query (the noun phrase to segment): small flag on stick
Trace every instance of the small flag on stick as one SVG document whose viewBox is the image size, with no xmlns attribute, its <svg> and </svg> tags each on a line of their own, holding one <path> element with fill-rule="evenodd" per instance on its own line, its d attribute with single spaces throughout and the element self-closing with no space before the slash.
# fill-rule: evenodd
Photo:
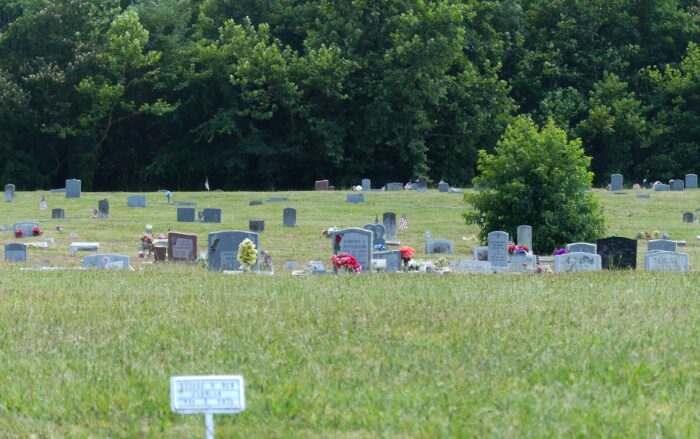
<svg viewBox="0 0 700 439">
<path fill-rule="evenodd" d="M 42 199 L 39 207 L 41 211 L 43 211 L 47 209 L 47 203 L 44 196 L 42 196 Z"/>
<path fill-rule="evenodd" d="M 408 227 L 408 223 L 407 219 L 406 214 L 402 214 L 398 223 L 397 228 L 398 231 L 402 231 L 407 229 Z"/>
<path fill-rule="evenodd" d="M 211 190 L 210 189 L 209 183 L 208 180 L 208 175 L 205 180 L 204 186 L 207 191 Z"/>
</svg>

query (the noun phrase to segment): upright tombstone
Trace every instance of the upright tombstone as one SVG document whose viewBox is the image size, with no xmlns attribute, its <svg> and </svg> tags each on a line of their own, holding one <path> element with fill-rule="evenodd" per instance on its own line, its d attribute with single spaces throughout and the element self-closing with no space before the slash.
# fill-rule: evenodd
<svg viewBox="0 0 700 439">
<path fill-rule="evenodd" d="M 206 223 L 221 223 L 221 209 L 213 208 L 204 208 L 203 211 L 203 221 Z"/>
<path fill-rule="evenodd" d="M 96 254 L 94 255 L 89 255 L 84 257 L 82 263 L 82 267 L 87 269 L 92 268 L 111 270 L 128 270 L 130 267 L 129 257 L 124 255 L 110 254 Z"/>
<path fill-rule="evenodd" d="M 195 220 L 196 213 L 195 212 L 195 208 L 177 208 L 177 221 L 180 222 L 194 222 Z"/>
<path fill-rule="evenodd" d="M 5 262 L 27 262 L 27 248 L 26 244 L 16 243 L 5 244 Z"/>
<path fill-rule="evenodd" d="M 52 209 L 52 219 L 63 219 L 65 218 L 65 214 L 64 209 L 60 208 L 56 208 Z"/>
<path fill-rule="evenodd" d="M 688 254 L 665 251 L 654 251 L 646 254 L 644 258 L 645 264 L 645 270 L 650 271 L 673 272 L 685 272 L 689 271 L 689 263 Z"/>
<path fill-rule="evenodd" d="M 521 246 L 527 246 L 528 250 L 532 251 L 532 227 L 528 225 L 522 225 L 517 227 L 517 244 Z"/>
<path fill-rule="evenodd" d="M 684 212 L 683 215 L 683 222 L 686 223 L 694 223 L 696 219 L 695 216 L 696 215 L 692 212 Z"/>
<path fill-rule="evenodd" d="M 380 244 L 385 245 L 386 243 L 385 234 L 386 236 L 386 230 L 383 224 L 371 223 L 373 224 L 367 224 L 362 228 L 373 232 L 373 241 L 374 245 Z"/>
<path fill-rule="evenodd" d="M 127 201 L 127 206 L 130 207 L 136 207 L 145 208 L 146 206 L 146 197 L 142 195 L 129 195 Z"/>
<path fill-rule="evenodd" d="M 426 254 L 450 254 L 454 253 L 454 245 L 453 241 L 445 239 L 426 239 Z"/>
<path fill-rule="evenodd" d="M 249 230 L 250 232 L 259 233 L 263 232 L 265 227 L 265 223 L 264 220 L 249 220 Z"/>
<path fill-rule="evenodd" d="M 81 180 L 74 179 L 66 180 L 65 194 L 65 198 L 81 198 Z"/>
<path fill-rule="evenodd" d="M 168 232 L 168 260 L 175 262 L 191 262 L 197 260 L 198 238 L 196 234 L 189 234 L 174 232 Z"/>
<path fill-rule="evenodd" d="M 404 186 L 404 184 L 399 182 L 392 182 L 386 184 L 386 191 L 399 191 L 403 190 Z"/>
<path fill-rule="evenodd" d="M 503 231 L 496 231 L 488 233 L 488 261 L 491 263 L 492 267 L 499 267 L 508 268 L 508 256 L 509 234 Z"/>
<path fill-rule="evenodd" d="M 685 185 L 686 189 L 697 189 L 698 187 L 698 176 L 695 174 L 687 174 L 685 177 Z"/>
<path fill-rule="evenodd" d="M 107 199 L 103 199 L 98 201 L 98 217 L 101 218 L 108 218 L 109 216 L 109 203 Z"/>
<path fill-rule="evenodd" d="M 331 240 L 333 247 L 333 255 L 345 253 L 354 256 L 362 267 L 362 272 L 371 272 L 372 250 L 374 245 L 373 238 L 374 233 L 368 230 L 357 228 L 349 228 L 331 232 Z"/>
<path fill-rule="evenodd" d="M 12 202 L 14 201 L 15 193 L 15 185 L 13 184 L 6 184 L 5 187 L 5 201 L 8 202 Z"/>
<path fill-rule="evenodd" d="M 346 197 L 346 202 L 355 203 L 362 203 L 365 201 L 363 193 L 357 193 L 353 194 L 347 194 Z"/>
<path fill-rule="evenodd" d="M 576 243 L 566 244 L 566 250 L 570 253 L 582 253 L 597 254 L 597 248 L 596 244 L 580 242 Z"/>
<path fill-rule="evenodd" d="M 390 251 L 386 251 L 378 252 L 373 253 L 373 260 L 387 260 L 385 272 L 399 272 L 403 270 L 403 261 L 401 257 L 401 252 L 398 250 L 394 250 Z"/>
<path fill-rule="evenodd" d="M 223 231 L 208 233 L 208 269 L 213 271 L 236 270 L 241 266 L 237 259 L 238 251 L 240 243 L 245 239 L 250 239 L 255 245 L 256 249 L 259 249 L 259 236 L 257 233 L 242 231 Z M 255 261 L 257 266 L 259 261 Z"/>
<path fill-rule="evenodd" d="M 371 191 L 371 180 L 369 179 L 362 179 L 361 183 L 362 189 L 365 192 Z"/>
<path fill-rule="evenodd" d="M 670 191 L 670 185 L 666 184 L 662 184 L 660 183 L 653 186 L 654 187 L 654 191 Z"/>
<path fill-rule="evenodd" d="M 386 233 L 386 239 L 394 240 L 396 237 L 397 224 L 396 221 L 396 214 L 392 212 L 384 212 L 382 219 L 382 223 L 384 226 Z"/>
<path fill-rule="evenodd" d="M 614 191 L 618 191 L 623 189 L 623 176 L 620 174 L 615 174 L 611 175 L 611 190 Z"/>
<path fill-rule="evenodd" d="M 685 183 L 684 180 L 675 179 L 671 181 L 671 191 L 683 191 L 685 187 Z"/>
<path fill-rule="evenodd" d="M 472 260 L 462 260 L 462 261 L 450 263 L 450 267 L 453 272 L 458 272 L 472 274 L 489 274 L 494 273 L 490 263 L 488 261 Z"/>
<path fill-rule="evenodd" d="M 329 184 L 329 180 L 319 180 L 321 181 L 316 181 L 314 187 L 315 191 L 325 191 L 329 190 L 330 185 Z"/>
<path fill-rule="evenodd" d="M 488 260 L 488 247 L 486 246 L 481 246 L 479 247 L 475 247 L 473 250 L 473 257 L 475 261 L 487 262 Z"/>
<path fill-rule="evenodd" d="M 637 240 L 621 237 L 610 237 L 597 240 L 597 252 L 601 257 L 601 261 L 603 269 L 628 269 L 626 268 L 636 269 L 637 253 Z"/>
<path fill-rule="evenodd" d="M 428 187 L 426 182 L 418 181 L 416 183 L 412 185 L 413 190 L 414 190 L 418 192 L 427 192 L 428 188 Z"/>
<path fill-rule="evenodd" d="M 439 192 L 444 193 L 448 193 L 450 188 L 448 183 L 444 182 L 440 182 L 438 185 L 438 188 Z"/>
<path fill-rule="evenodd" d="M 283 227 L 296 227 L 296 222 L 297 212 L 295 208 L 285 208 L 283 211 Z"/>
<path fill-rule="evenodd" d="M 22 230 L 21 237 L 27 238 L 33 236 L 33 229 L 40 226 L 39 222 L 27 221 L 24 221 L 13 224 L 13 233 L 17 236 L 18 230 Z"/>
<path fill-rule="evenodd" d="M 650 252 L 656 251 L 675 252 L 677 251 L 677 242 L 672 240 L 662 239 L 652 240 L 648 241 L 648 246 L 647 251 Z"/>
<path fill-rule="evenodd" d="M 600 271 L 602 268 L 602 259 L 600 255 L 587 252 L 571 252 L 564 254 L 554 256 L 554 272 L 558 273 L 571 272 L 579 272 Z"/>
</svg>

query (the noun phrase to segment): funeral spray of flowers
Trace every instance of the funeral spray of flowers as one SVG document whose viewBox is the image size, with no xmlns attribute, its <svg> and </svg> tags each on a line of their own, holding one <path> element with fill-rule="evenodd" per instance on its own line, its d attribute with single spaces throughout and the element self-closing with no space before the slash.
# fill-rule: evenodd
<svg viewBox="0 0 700 439">
<path fill-rule="evenodd" d="M 335 269 L 339 271 L 345 271 L 351 273 L 359 273 L 362 271 L 362 267 L 354 256 L 350 255 L 346 253 L 340 253 L 342 254 L 335 255 L 331 257 L 331 261 Z"/>
<path fill-rule="evenodd" d="M 257 250 L 254 243 L 249 238 L 245 238 L 239 245 L 237 259 L 240 264 L 243 271 L 248 271 L 256 263 L 258 251 Z"/>
<path fill-rule="evenodd" d="M 520 245 L 516 245 L 512 243 L 510 243 L 508 247 L 508 253 L 511 255 L 526 254 L 530 251 L 529 250 L 527 246 Z"/>
</svg>

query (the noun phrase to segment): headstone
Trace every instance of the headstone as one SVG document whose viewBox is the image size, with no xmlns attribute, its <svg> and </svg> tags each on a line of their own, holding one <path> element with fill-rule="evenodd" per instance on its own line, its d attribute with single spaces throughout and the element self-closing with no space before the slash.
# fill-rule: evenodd
<svg viewBox="0 0 700 439">
<path fill-rule="evenodd" d="M 52 209 L 52 219 L 63 219 L 65 218 L 65 214 L 64 209 L 59 208 L 56 208 Z"/>
<path fill-rule="evenodd" d="M 602 268 L 602 260 L 600 255 L 588 252 L 573 252 L 554 256 L 554 273 L 577 272 L 581 272 L 600 271 Z"/>
<path fill-rule="evenodd" d="M 5 244 L 5 262 L 27 262 L 27 247 L 25 244 L 15 243 Z"/>
<path fill-rule="evenodd" d="M 418 192 L 427 192 L 428 188 L 427 184 L 423 182 L 418 182 L 412 185 L 413 190 L 417 191 Z"/>
<path fill-rule="evenodd" d="M 462 261 L 451 263 L 450 267 L 453 272 L 459 272 L 471 274 L 489 274 L 494 273 L 490 263 L 488 261 L 472 260 L 462 260 Z"/>
<path fill-rule="evenodd" d="M 488 248 L 487 246 L 483 246 L 481 247 L 477 247 L 473 249 L 473 257 L 475 261 L 488 261 Z"/>
<path fill-rule="evenodd" d="M 386 230 L 383 224 L 373 223 L 371 224 L 367 224 L 362 228 L 373 232 L 373 241 L 374 245 L 380 244 L 385 245 L 386 243 Z"/>
<path fill-rule="evenodd" d="M 362 203 L 365 201 L 364 198 L 364 194 L 362 193 L 357 193 L 353 194 L 347 194 L 346 198 L 346 202 L 355 203 Z"/>
<path fill-rule="evenodd" d="M 570 253 L 582 253 L 597 254 L 597 248 L 596 244 L 580 242 L 578 243 L 572 243 L 566 245 L 566 250 Z"/>
<path fill-rule="evenodd" d="M 654 191 L 669 191 L 670 189 L 670 185 L 666 184 L 657 184 L 655 185 L 654 186 Z"/>
<path fill-rule="evenodd" d="M 143 195 L 130 195 L 127 199 L 127 206 L 130 207 L 136 207 L 145 208 L 146 206 L 146 197 Z"/>
<path fill-rule="evenodd" d="M 341 230 L 335 231 L 331 233 L 331 239 L 333 247 L 333 255 L 345 253 L 354 256 L 362 267 L 362 271 L 367 273 L 371 272 L 372 251 L 374 243 L 373 240 L 373 232 L 368 230 L 357 228 L 349 228 Z"/>
<path fill-rule="evenodd" d="M 615 174 L 611 175 L 611 190 L 614 191 L 619 191 L 623 189 L 623 176 L 620 174 Z"/>
<path fill-rule="evenodd" d="M 13 233 L 17 234 L 17 231 L 21 229 L 23 238 L 32 237 L 33 234 L 32 231 L 35 227 L 39 227 L 41 225 L 37 222 L 27 221 L 19 222 L 13 225 Z"/>
<path fill-rule="evenodd" d="M 71 256 L 75 255 L 79 251 L 98 251 L 100 244 L 97 242 L 72 242 L 70 245 L 70 252 Z"/>
<path fill-rule="evenodd" d="M 597 252 L 601 257 L 601 261 L 603 269 L 625 269 L 627 268 L 636 269 L 637 251 L 637 240 L 621 237 L 610 237 L 597 240 Z"/>
<path fill-rule="evenodd" d="M 13 202 L 15 195 L 15 185 L 13 184 L 6 184 L 5 187 L 5 201 L 8 202 Z"/>
<path fill-rule="evenodd" d="M 329 190 L 329 180 L 319 180 L 321 181 L 316 181 L 314 187 L 316 191 L 325 191 Z"/>
<path fill-rule="evenodd" d="M 296 220 L 297 212 L 295 208 L 285 208 L 283 211 L 283 227 L 296 227 Z"/>
<path fill-rule="evenodd" d="M 426 254 L 452 254 L 454 251 L 454 245 L 453 241 L 445 239 L 427 239 L 426 242 Z"/>
<path fill-rule="evenodd" d="M 249 202 L 249 206 L 252 206 L 263 205 L 263 201 L 259 200 L 253 200 Z"/>
<path fill-rule="evenodd" d="M 508 256 L 509 234 L 503 231 L 495 231 L 488 234 L 488 260 L 493 267 L 508 267 Z"/>
<path fill-rule="evenodd" d="M 533 272 L 537 264 L 536 256 L 529 254 L 517 254 L 509 256 L 508 265 L 508 272 Z"/>
<path fill-rule="evenodd" d="M 640 194 L 635 197 L 638 199 L 650 199 L 650 195 L 648 194 Z"/>
<path fill-rule="evenodd" d="M 71 180 L 66 180 L 66 187 L 65 198 L 81 198 L 81 180 L 73 179 L 69 179 Z"/>
<path fill-rule="evenodd" d="M 267 200 L 267 202 L 275 202 L 273 203 L 285 202 L 289 200 L 285 197 L 269 197 Z"/>
<path fill-rule="evenodd" d="M 324 264 L 320 261 L 309 261 L 308 265 L 308 269 L 311 273 L 313 275 L 321 275 L 326 274 L 325 268 Z"/>
<path fill-rule="evenodd" d="M 688 223 L 694 223 L 695 221 L 695 214 L 692 212 L 684 212 L 683 215 L 683 222 Z"/>
<path fill-rule="evenodd" d="M 403 190 L 404 186 L 403 183 L 397 182 L 393 182 L 391 183 L 387 183 L 386 188 L 387 191 L 399 191 Z"/>
<path fill-rule="evenodd" d="M 697 189 L 698 187 L 698 176 L 695 174 L 687 174 L 685 177 L 685 185 L 686 189 Z"/>
<path fill-rule="evenodd" d="M 677 252 L 677 245 L 676 241 L 663 239 L 658 239 L 656 240 L 652 240 L 648 241 L 648 246 L 647 251 L 649 252 L 656 251 Z"/>
<path fill-rule="evenodd" d="M 362 189 L 365 192 L 371 191 L 371 180 L 369 179 L 362 179 L 361 183 Z"/>
<path fill-rule="evenodd" d="M 112 270 L 127 270 L 130 268 L 129 257 L 124 255 L 110 254 L 96 254 L 94 255 L 89 255 L 84 257 L 82 263 L 82 267 L 87 269 L 92 268 Z"/>
<path fill-rule="evenodd" d="M 175 262 L 181 262 L 186 261 L 190 262 L 197 260 L 198 250 L 198 238 L 196 234 L 189 234 L 174 232 L 168 232 L 168 260 Z"/>
<path fill-rule="evenodd" d="M 194 222 L 196 213 L 195 212 L 195 208 L 177 208 L 177 221 L 180 222 Z"/>
<path fill-rule="evenodd" d="M 206 223 L 221 223 L 221 209 L 213 208 L 204 208 L 203 211 L 203 221 Z"/>
<path fill-rule="evenodd" d="M 685 186 L 684 184 L 684 180 L 675 180 L 675 179 L 671 181 L 671 190 L 674 191 L 683 191 Z"/>
<path fill-rule="evenodd" d="M 101 218 L 108 218 L 109 216 L 109 203 L 107 199 L 103 199 L 98 201 L 98 217 Z"/>
<path fill-rule="evenodd" d="M 444 193 L 448 193 L 450 188 L 449 189 L 449 184 L 444 182 L 442 182 L 438 184 L 438 188 L 439 192 Z"/>
<path fill-rule="evenodd" d="M 685 272 L 689 271 L 689 260 L 688 255 L 689 254 L 663 251 L 656 251 L 645 254 L 645 270 L 649 271 L 672 272 Z"/>
<path fill-rule="evenodd" d="M 383 260 L 387 260 L 385 272 L 401 272 L 403 269 L 403 261 L 401 257 L 401 252 L 397 250 L 390 251 L 376 252 L 373 255 L 373 260 Z"/>
<path fill-rule="evenodd" d="M 384 212 L 382 219 L 382 223 L 384 226 L 386 233 L 385 238 L 392 240 L 396 239 L 397 224 L 396 221 L 396 214 L 392 212 Z"/>
<path fill-rule="evenodd" d="M 517 227 L 517 244 L 523 246 L 527 246 L 528 250 L 532 251 L 532 227 L 528 225 L 522 225 Z"/>
<path fill-rule="evenodd" d="M 249 220 L 249 230 L 250 232 L 259 233 L 263 232 L 265 224 L 264 220 Z"/>
<path fill-rule="evenodd" d="M 223 231 L 208 233 L 208 269 L 213 271 L 236 270 L 241 266 L 237 259 L 238 251 L 240 243 L 246 238 L 251 240 L 255 244 L 255 248 L 259 250 L 259 235 L 256 233 L 241 231 Z M 257 266 L 259 261 L 255 261 Z"/>
</svg>

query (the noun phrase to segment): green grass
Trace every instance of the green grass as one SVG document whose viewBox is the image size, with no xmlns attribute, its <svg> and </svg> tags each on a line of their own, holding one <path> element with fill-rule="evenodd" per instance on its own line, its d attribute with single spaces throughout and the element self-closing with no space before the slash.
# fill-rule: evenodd
<svg viewBox="0 0 700 439">
<path fill-rule="evenodd" d="M 204 416 L 171 414 L 168 377 L 181 374 L 240 373 L 246 378 L 248 409 L 239 415 L 217 415 L 217 437 L 515 437 L 580 436 L 631 437 L 664 436 L 697 437 L 700 423 L 699 273 L 673 274 L 634 272 L 534 276 L 398 275 L 295 277 L 283 272 L 273 277 L 220 275 L 191 265 L 141 264 L 133 257 L 136 273 L 86 271 L 20 272 L 21 263 L 0 266 L 0 437 L 202 437 Z M 319 236 L 322 227 L 361 225 L 386 211 L 406 212 L 411 226 L 400 240 L 422 251 L 424 230 L 457 241 L 457 258 L 468 258 L 475 241 L 461 239 L 477 232 L 461 224 L 462 197 L 442 194 L 366 194 L 366 205 L 348 205 L 342 193 L 283 193 L 291 202 L 250 207 L 247 201 L 272 195 L 247 193 L 176 194 L 177 199 L 199 201 L 199 207 L 223 207 L 224 225 L 175 224 L 175 208 L 159 205 L 163 194 L 148 194 L 148 209 L 126 209 L 126 194 L 85 194 L 81 200 L 65 200 L 51 193 L 49 207 L 64 207 L 68 219 L 58 222 L 37 210 L 42 193 L 20 193 L 16 204 L 0 206 L 4 223 L 36 218 L 58 245 L 46 250 L 30 249 L 30 264 L 79 265 L 80 257 L 68 257 L 69 234 L 76 231 L 82 240 L 102 242 L 102 250 L 135 255 L 139 236 L 147 222 L 157 231 L 168 229 L 196 232 L 205 244 L 207 231 L 247 228 L 247 219 L 266 219 L 261 246 L 270 250 L 279 266 L 285 260 L 329 259 L 330 243 Z M 637 200 L 631 195 L 619 196 L 600 192 L 614 234 L 631 237 L 638 230 L 668 230 L 673 238 L 687 240 L 692 265 L 697 259 L 696 226 L 681 222 L 681 213 L 700 204 L 700 193 L 652 194 L 652 200 Z M 280 227 L 283 207 L 298 207 L 300 228 L 288 231 Z M 89 220 L 92 207 L 104 196 L 111 200 L 111 219 Z M 62 235 L 51 231 L 58 223 L 66 228 Z M 6 243 L 14 240 L 7 231 L 0 236 Z"/>
</svg>

